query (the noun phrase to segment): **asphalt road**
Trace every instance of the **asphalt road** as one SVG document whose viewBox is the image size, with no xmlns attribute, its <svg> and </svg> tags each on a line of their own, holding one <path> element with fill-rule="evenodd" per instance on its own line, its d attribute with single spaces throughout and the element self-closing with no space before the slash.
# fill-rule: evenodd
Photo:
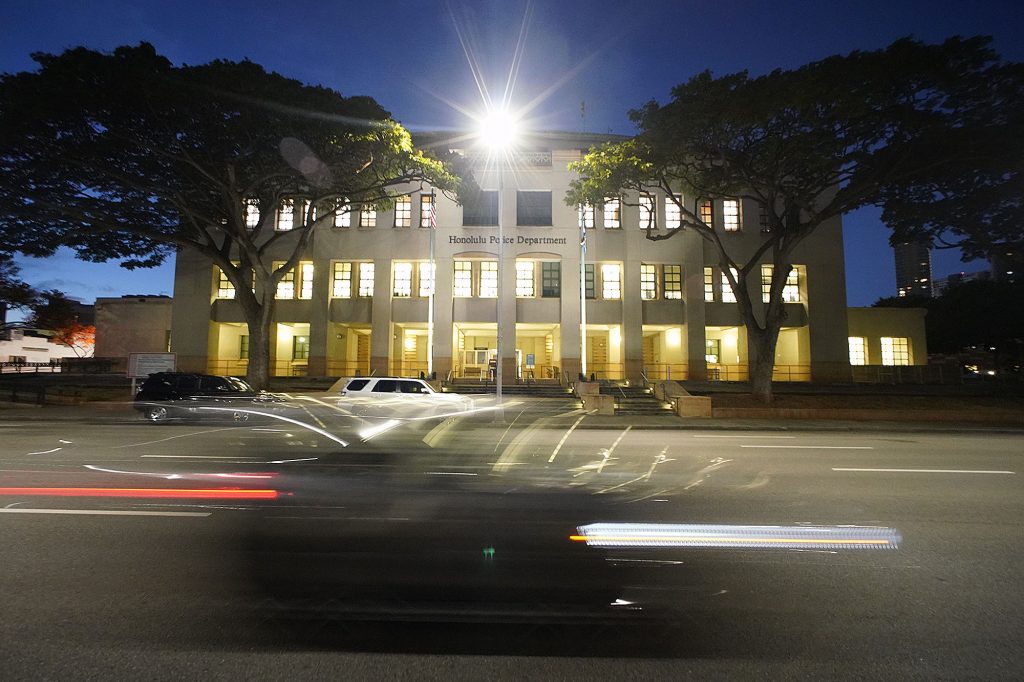
<svg viewBox="0 0 1024 682">
<path fill-rule="evenodd" d="M 456 420 L 403 423 L 375 432 L 308 405 L 268 422 L 151 425 L 124 411 L 0 414 L 0 667 L 6 679 L 608 678 L 824 678 L 1018 679 L 1024 664 L 1024 599 L 1021 594 L 1022 434 L 996 432 L 651 430 L 614 426 L 524 403 L 506 409 L 507 424 L 494 424 L 488 412 Z M 568 538 L 595 522 L 775 526 L 783 533 L 806 526 L 891 528 L 903 538 L 896 550 L 840 546 L 802 550 L 742 547 L 595 547 Z M 624 602 L 592 618 L 596 606 Z"/>
</svg>

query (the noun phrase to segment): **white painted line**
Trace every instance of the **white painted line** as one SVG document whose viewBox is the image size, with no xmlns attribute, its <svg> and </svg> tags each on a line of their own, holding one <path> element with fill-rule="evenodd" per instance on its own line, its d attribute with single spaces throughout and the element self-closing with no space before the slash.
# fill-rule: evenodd
<svg viewBox="0 0 1024 682">
<path fill-rule="evenodd" d="M 807 445 L 740 445 L 741 448 L 776 449 L 827 449 L 850 450 L 874 450 L 873 446 L 829 446 Z"/>
<path fill-rule="evenodd" d="M 968 470 L 946 469 L 910 469 L 888 468 L 841 468 L 833 467 L 832 471 L 861 472 L 885 472 L 908 473 L 941 473 L 964 474 L 995 474 L 1012 475 L 1017 473 L 1013 471 L 991 470 Z"/>
<path fill-rule="evenodd" d="M 587 415 L 585 414 L 580 416 L 570 428 L 566 432 L 560 440 L 553 451 L 548 461 L 550 463 L 554 461 L 561 448 L 569 436 L 583 420 Z"/>
<path fill-rule="evenodd" d="M 28 455 L 33 455 L 50 454 L 62 450 L 62 447 L 58 447 L 45 451 L 33 452 L 25 453 Z"/>
<path fill-rule="evenodd" d="M 477 476 L 477 473 L 459 472 L 447 472 L 429 471 L 424 473 L 427 475 L 458 476 Z"/>
<path fill-rule="evenodd" d="M 70 509 L 39 509 L 17 508 L 2 508 L 0 513 L 45 514 L 84 515 L 102 515 L 135 516 L 182 517 L 207 517 L 213 514 L 209 512 L 164 512 L 142 511 L 102 510 Z"/>
<path fill-rule="evenodd" d="M 256 458 L 251 457 L 235 456 L 216 456 L 194 455 L 140 455 L 141 458 L 159 458 L 182 459 L 208 459 L 231 460 L 251 460 Z"/>
<path fill-rule="evenodd" d="M 797 436 L 785 435 L 692 435 L 691 438 L 703 438 L 742 439 L 795 439 Z"/>
</svg>

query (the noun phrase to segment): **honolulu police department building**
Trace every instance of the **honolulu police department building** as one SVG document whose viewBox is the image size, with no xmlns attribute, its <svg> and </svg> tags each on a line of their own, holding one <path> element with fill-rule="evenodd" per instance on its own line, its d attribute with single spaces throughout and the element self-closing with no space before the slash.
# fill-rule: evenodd
<svg viewBox="0 0 1024 682">
<path fill-rule="evenodd" d="M 607 136 L 572 134 L 539 135 L 504 166 L 501 182 L 494 167 L 474 173 L 481 192 L 461 206 L 428 188 L 411 187 L 391 210 L 358 205 L 316 233 L 300 263 L 280 284 L 271 341 L 271 373 L 278 376 L 420 375 L 431 370 L 439 377 L 485 377 L 496 358 L 499 308 L 503 332 L 503 373 L 507 383 L 522 378 L 565 381 L 574 379 L 585 365 L 587 374 L 610 379 L 746 380 L 747 340 L 735 299 L 711 246 L 690 229 L 661 242 L 647 239 L 645 228 L 652 219 L 660 232 L 678 229 L 681 217 L 667 198 L 610 197 L 602 207 L 568 207 L 563 199 L 572 175 L 566 167 Z M 798 247 L 785 295 L 787 319 L 778 341 L 775 378 L 784 381 L 850 381 L 852 365 L 908 365 L 926 362 L 922 328 L 889 316 L 885 330 L 864 322 L 855 330 L 848 319 L 841 219 L 824 224 Z M 171 339 L 180 370 L 244 374 L 248 355 L 248 332 L 231 284 L 209 260 L 189 251 L 177 257 Z M 766 223 L 756 204 L 738 198 L 697 202 L 684 197 L 740 257 L 758 247 Z M 302 208 L 299 201 L 285 201 L 275 217 L 277 230 L 291 229 Z M 435 201 L 436 230 L 431 228 L 431 201 Z M 585 332 L 581 323 L 581 299 L 585 301 Z"/>
</svg>

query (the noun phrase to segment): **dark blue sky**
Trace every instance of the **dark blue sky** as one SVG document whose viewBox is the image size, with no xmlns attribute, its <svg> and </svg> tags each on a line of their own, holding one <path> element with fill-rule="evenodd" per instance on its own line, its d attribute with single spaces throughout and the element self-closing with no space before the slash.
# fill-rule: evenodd
<svg viewBox="0 0 1024 682">
<path fill-rule="evenodd" d="M 513 100 L 516 107 L 531 105 L 531 125 L 537 128 L 632 133 L 626 111 L 653 97 L 665 101 L 671 86 L 706 68 L 720 74 L 746 69 L 754 73 L 797 66 L 835 53 L 882 47 L 905 34 L 931 42 L 955 35 L 993 35 L 995 48 L 1009 59 L 1024 60 L 1024 10 L 1019 2 L 873 1 L 742 2 L 725 0 L 651 0 L 636 3 L 602 0 L 522 0 L 349 2 L 267 1 L 37 0 L 18 3 L 6 0 L 0 8 L 0 71 L 12 72 L 35 68 L 28 54 L 36 51 L 53 52 L 80 45 L 102 50 L 146 40 L 176 63 L 203 63 L 215 58 L 250 59 L 290 77 L 335 88 L 345 94 L 372 95 L 412 130 L 468 126 L 464 110 L 478 110 L 481 100 L 455 26 L 496 98 L 501 95 L 525 13 L 531 14 Z M 50 260 L 21 259 L 23 278 L 41 288 L 58 288 L 83 300 L 134 293 L 172 294 L 173 266 L 129 273 L 113 264 L 86 264 L 63 252 Z M 865 209 L 845 218 L 849 304 L 862 306 L 895 293 L 893 257 L 876 210 Z M 981 267 L 961 264 L 957 253 L 936 253 L 935 276 Z M 580 117 L 580 101 L 586 101 L 586 120 Z"/>
</svg>

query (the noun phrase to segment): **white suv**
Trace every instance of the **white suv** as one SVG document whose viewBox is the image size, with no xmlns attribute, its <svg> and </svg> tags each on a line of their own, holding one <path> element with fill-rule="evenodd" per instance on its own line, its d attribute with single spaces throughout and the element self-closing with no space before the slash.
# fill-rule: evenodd
<svg viewBox="0 0 1024 682">
<path fill-rule="evenodd" d="M 340 392 L 342 396 L 381 397 L 394 397 L 394 394 L 425 394 L 437 397 L 448 397 L 453 394 L 438 393 L 423 380 L 391 377 L 350 378 Z"/>
<path fill-rule="evenodd" d="M 331 389 L 331 393 L 337 397 L 337 407 L 345 407 L 355 416 L 405 419 L 430 418 L 456 416 L 474 408 L 473 400 L 463 395 L 436 391 L 425 380 L 395 377 L 358 377 L 339 380 Z"/>
</svg>

